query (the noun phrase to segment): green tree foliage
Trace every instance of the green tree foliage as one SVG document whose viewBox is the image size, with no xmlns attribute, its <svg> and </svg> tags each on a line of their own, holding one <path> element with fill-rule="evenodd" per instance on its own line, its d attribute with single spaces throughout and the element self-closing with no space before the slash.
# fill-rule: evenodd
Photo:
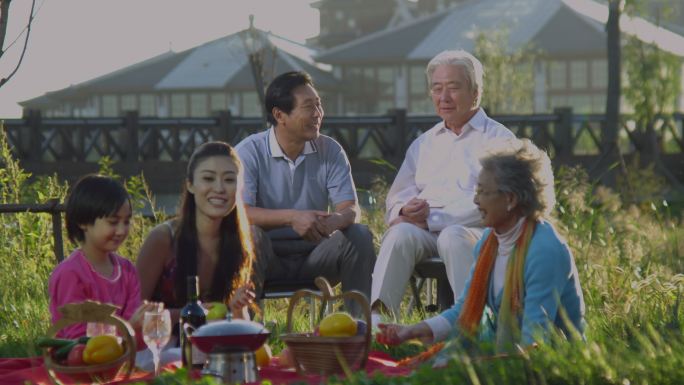
<svg viewBox="0 0 684 385">
<path fill-rule="evenodd" d="M 533 67 L 537 54 L 529 46 L 521 48 L 513 52 L 508 51 L 509 34 L 507 30 L 480 32 L 475 39 L 475 55 L 483 64 L 485 73 L 483 99 L 481 104 L 492 114 L 511 113 L 528 113 L 532 112 L 533 89 L 534 85 L 533 76 Z"/>
</svg>

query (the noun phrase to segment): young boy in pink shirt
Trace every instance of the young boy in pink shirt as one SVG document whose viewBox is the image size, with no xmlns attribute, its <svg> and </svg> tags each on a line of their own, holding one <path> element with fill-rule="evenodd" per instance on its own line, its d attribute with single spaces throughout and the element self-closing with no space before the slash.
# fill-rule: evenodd
<svg viewBox="0 0 684 385">
<path fill-rule="evenodd" d="M 115 253 L 128 235 L 132 210 L 128 193 L 121 184 L 112 178 L 96 175 L 89 175 L 82 178 L 75 184 L 66 204 L 66 225 L 69 238 L 80 246 L 55 268 L 49 279 L 50 312 L 53 323 L 60 319 L 61 315 L 57 309 L 66 304 L 93 300 L 118 306 L 116 315 L 129 321 L 134 329 L 140 330 L 144 313 L 156 308 L 157 304 L 141 302 L 140 285 L 135 267 L 131 262 Z M 58 337 L 69 338 L 79 337 L 86 334 L 86 323 L 67 326 L 58 333 Z"/>
</svg>

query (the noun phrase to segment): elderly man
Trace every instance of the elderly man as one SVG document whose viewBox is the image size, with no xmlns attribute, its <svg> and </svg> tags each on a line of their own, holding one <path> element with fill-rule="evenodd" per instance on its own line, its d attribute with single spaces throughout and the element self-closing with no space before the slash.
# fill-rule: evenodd
<svg viewBox="0 0 684 385">
<path fill-rule="evenodd" d="M 367 227 L 357 223 L 361 216 L 348 158 L 342 148 L 334 139 L 319 133 L 324 111 L 309 74 L 301 72 L 288 72 L 275 78 L 266 91 L 265 102 L 271 129 L 247 137 L 236 147 L 244 169 L 244 187 L 243 196 L 249 221 L 256 226 L 255 242 L 263 255 L 256 269 L 257 274 L 266 279 L 312 279 L 320 275 L 326 277 L 333 285 L 341 281 L 343 291 L 358 290 L 368 296 L 370 292 L 371 274 L 376 258 L 370 231 Z M 353 313 L 359 313 L 359 307 L 347 303 Z M 329 205 L 334 209 L 328 213 Z"/>
<path fill-rule="evenodd" d="M 379 321 L 379 312 L 397 311 L 416 262 L 437 254 L 443 259 L 454 297 L 459 298 L 473 260 L 472 249 L 482 233 L 481 216 L 473 202 L 477 178 L 480 170 L 479 158 L 487 142 L 496 137 L 515 137 L 507 128 L 487 116 L 483 109 L 479 107 L 483 89 L 483 68 L 478 59 L 464 51 L 443 51 L 430 61 L 426 70 L 430 94 L 437 113 L 443 120 L 415 140 L 408 149 L 403 163 L 389 191 L 386 202 L 386 222 L 390 227 L 384 235 L 373 274 L 371 297 L 374 325 Z"/>
</svg>

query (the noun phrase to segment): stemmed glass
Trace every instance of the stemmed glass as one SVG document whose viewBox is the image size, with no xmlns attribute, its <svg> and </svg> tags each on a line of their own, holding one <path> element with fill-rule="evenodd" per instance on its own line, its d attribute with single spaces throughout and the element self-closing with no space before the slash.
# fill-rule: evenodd
<svg viewBox="0 0 684 385">
<path fill-rule="evenodd" d="M 143 339 L 152 353 L 154 366 L 154 373 L 155 377 L 158 375 L 159 371 L 160 356 L 161 350 L 168 342 L 170 338 L 172 325 L 169 311 L 166 309 L 160 309 L 158 310 L 145 312 L 144 316 L 142 332 L 143 332 Z"/>
</svg>

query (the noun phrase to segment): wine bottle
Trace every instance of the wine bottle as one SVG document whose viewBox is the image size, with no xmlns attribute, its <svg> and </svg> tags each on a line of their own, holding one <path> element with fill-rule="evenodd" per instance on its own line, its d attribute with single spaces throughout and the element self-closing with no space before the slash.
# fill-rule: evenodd
<svg viewBox="0 0 684 385">
<path fill-rule="evenodd" d="M 200 367 L 203 365 L 205 356 L 201 351 L 193 347 L 185 331 L 185 325 L 189 324 L 193 329 L 188 328 L 188 332 L 198 328 L 206 323 L 206 315 L 205 310 L 201 305 L 199 299 L 199 280 L 197 275 L 187 276 L 187 304 L 181 309 L 179 327 L 180 325 L 180 336 L 183 367 L 191 367 L 189 366 Z M 190 355 L 192 356 L 192 363 L 188 362 Z"/>
</svg>

